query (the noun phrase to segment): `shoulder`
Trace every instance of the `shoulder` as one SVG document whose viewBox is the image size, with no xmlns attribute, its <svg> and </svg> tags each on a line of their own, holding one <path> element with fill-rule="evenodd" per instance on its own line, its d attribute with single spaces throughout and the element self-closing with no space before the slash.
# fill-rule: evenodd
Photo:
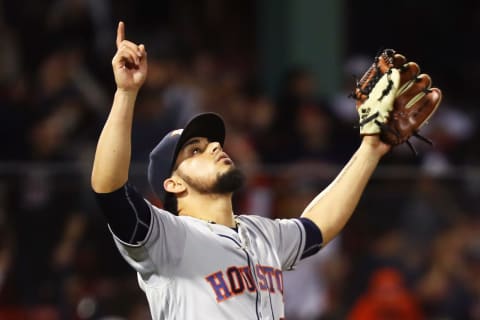
<svg viewBox="0 0 480 320">
<path fill-rule="evenodd" d="M 265 217 L 263 216 L 246 214 L 241 214 L 243 215 L 238 215 L 236 218 L 240 221 L 247 223 L 256 224 L 254 223 L 260 224 L 275 225 L 283 223 L 293 223 L 297 224 L 300 223 L 299 219 L 297 218 L 290 218 L 286 219 L 272 218 Z"/>
<path fill-rule="evenodd" d="M 152 218 L 156 224 L 160 224 L 167 228 L 167 230 L 171 228 L 185 228 L 195 223 L 186 217 L 182 216 L 178 216 L 147 201 L 146 201 L 151 212 Z"/>
<path fill-rule="evenodd" d="M 275 220 L 273 219 L 257 215 L 242 214 L 244 215 L 239 215 L 235 218 L 239 221 L 248 225 L 270 225 L 275 224 Z"/>
<path fill-rule="evenodd" d="M 300 220 L 296 218 L 286 219 L 274 219 L 256 215 L 240 215 L 236 217 L 238 221 L 247 225 L 251 228 L 264 233 L 275 232 L 279 232 L 289 226 L 296 228 L 301 228 L 301 224 Z"/>
<path fill-rule="evenodd" d="M 150 208 L 151 212 L 160 215 L 168 215 L 173 217 L 174 215 L 168 211 L 158 207 L 151 203 L 147 200 L 146 201 L 147 203 Z"/>
<path fill-rule="evenodd" d="M 170 219 L 178 219 L 178 216 L 173 214 L 173 213 L 157 206 L 149 201 L 150 200 L 145 199 L 145 201 L 150 209 L 151 213 L 156 215 L 159 216 L 164 216 Z"/>
</svg>

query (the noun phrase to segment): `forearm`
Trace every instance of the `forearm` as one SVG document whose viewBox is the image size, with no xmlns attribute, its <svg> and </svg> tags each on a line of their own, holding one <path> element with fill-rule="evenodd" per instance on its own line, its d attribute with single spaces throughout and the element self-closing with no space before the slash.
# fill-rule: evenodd
<svg viewBox="0 0 480 320">
<path fill-rule="evenodd" d="M 338 234 L 348 221 L 356 207 L 364 190 L 366 185 L 374 171 L 381 157 L 370 144 L 363 141 L 360 147 L 333 182 L 312 201 L 303 212 L 302 216 L 311 219 L 319 227 L 322 232 L 325 244 L 331 240 Z"/>
<path fill-rule="evenodd" d="M 131 135 L 134 105 L 138 91 L 129 91 L 117 90 L 115 94 L 112 106 L 110 113 L 99 138 L 95 155 L 91 179 L 92 189 L 98 193 L 104 193 L 111 192 L 118 189 L 127 182 L 131 155 Z"/>
</svg>

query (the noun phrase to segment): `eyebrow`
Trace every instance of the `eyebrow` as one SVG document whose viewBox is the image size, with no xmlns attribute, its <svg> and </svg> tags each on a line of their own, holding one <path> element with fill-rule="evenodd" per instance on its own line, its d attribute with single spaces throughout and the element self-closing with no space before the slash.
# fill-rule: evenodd
<svg viewBox="0 0 480 320">
<path fill-rule="evenodd" d="M 189 146 L 190 145 L 197 144 L 195 143 L 200 143 L 200 138 L 193 138 L 189 140 L 182 146 L 182 150 L 183 149 Z"/>
</svg>

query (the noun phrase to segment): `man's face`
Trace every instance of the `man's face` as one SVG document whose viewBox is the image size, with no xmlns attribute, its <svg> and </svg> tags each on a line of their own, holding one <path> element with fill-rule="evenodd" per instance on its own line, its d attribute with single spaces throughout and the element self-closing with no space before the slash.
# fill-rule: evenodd
<svg viewBox="0 0 480 320">
<path fill-rule="evenodd" d="M 219 142 L 210 142 L 207 138 L 201 137 L 195 137 L 188 140 L 182 147 L 177 157 L 174 169 L 174 173 L 184 180 L 189 186 L 198 192 L 206 194 L 211 193 L 221 194 L 234 192 L 242 186 L 244 179 L 243 175 L 235 166 L 233 162 L 223 150 Z"/>
</svg>

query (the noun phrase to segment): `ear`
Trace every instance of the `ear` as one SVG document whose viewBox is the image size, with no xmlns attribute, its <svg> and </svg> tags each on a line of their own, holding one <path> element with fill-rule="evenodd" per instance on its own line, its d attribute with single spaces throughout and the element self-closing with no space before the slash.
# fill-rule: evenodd
<svg viewBox="0 0 480 320">
<path fill-rule="evenodd" d="M 176 177 L 170 177 L 165 180 L 163 184 L 164 189 L 168 192 L 175 194 L 179 194 L 185 191 L 186 190 L 186 186 L 181 179 L 179 179 Z"/>
</svg>

